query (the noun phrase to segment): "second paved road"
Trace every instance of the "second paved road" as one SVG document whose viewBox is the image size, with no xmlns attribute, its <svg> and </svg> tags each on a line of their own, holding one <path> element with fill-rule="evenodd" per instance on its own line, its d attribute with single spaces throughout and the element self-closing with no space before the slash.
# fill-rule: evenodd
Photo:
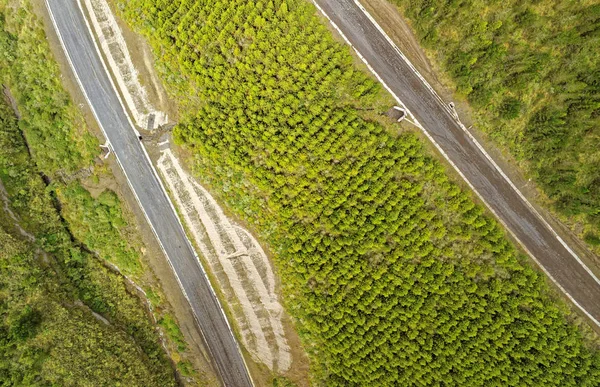
<svg viewBox="0 0 600 387">
<path fill-rule="evenodd" d="M 465 178 L 495 213 L 573 302 L 600 326 L 600 283 L 559 240 L 549 228 L 535 213 L 494 166 L 455 120 L 445 107 L 428 88 L 386 38 L 353 0 L 315 0 L 324 13 L 342 32 L 355 49 L 362 55 L 377 74 L 410 111 Z"/>
<path fill-rule="evenodd" d="M 46 0 L 58 34 L 75 73 L 97 119 L 107 137 L 118 160 L 124 171 L 129 183 L 161 244 L 187 298 L 202 332 L 217 369 L 225 385 L 233 387 L 251 387 L 252 383 L 237 343 L 231 332 L 217 300 L 167 196 L 160 183 L 121 104 L 98 55 L 83 16 L 76 0 Z"/>
</svg>

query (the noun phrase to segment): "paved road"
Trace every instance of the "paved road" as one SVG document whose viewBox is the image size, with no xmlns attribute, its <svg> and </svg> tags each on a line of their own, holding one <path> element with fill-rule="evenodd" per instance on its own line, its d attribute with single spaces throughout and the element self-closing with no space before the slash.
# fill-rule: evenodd
<svg viewBox="0 0 600 387">
<path fill-rule="evenodd" d="M 226 319 L 179 221 L 167 195 L 162 187 L 125 111 L 122 106 L 98 55 L 83 16 L 76 0 L 47 0 L 47 4 L 61 42 L 82 89 L 124 172 L 178 279 L 181 287 L 190 304 L 213 359 L 215 365 L 225 385 L 233 387 L 250 387 L 252 383 L 237 343 L 231 332 Z"/>
<path fill-rule="evenodd" d="M 600 326 L 600 284 L 575 254 L 571 253 L 556 235 L 519 194 L 457 122 L 444 103 L 432 92 L 396 48 L 376 26 L 354 0 L 314 0 L 323 13 L 330 19 L 354 48 L 368 63 L 377 75 L 416 118 L 428 136 L 496 215 L 549 276 L 584 313 Z"/>
</svg>

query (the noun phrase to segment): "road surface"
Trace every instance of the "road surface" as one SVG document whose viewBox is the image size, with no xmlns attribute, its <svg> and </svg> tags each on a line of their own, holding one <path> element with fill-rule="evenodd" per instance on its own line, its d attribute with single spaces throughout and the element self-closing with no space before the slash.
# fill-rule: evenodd
<svg viewBox="0 0 600 387">
<path fill-rule="evenodd" d="M 435 145 L 543 270 L 576 306 L 600 327 L 600 282 L 529 204 L 480 146 L 457 121 L 446 104 L 432 90 L 356 0 L 313 0 L 317 6 L 369 66 L 379 79 L 412 114 Z"/>
<path fill-rule="evenodd" d="M 132 124 L 127 115 L 97 51 L 80 8 L 76 0 L 47 0 L 47 5 L 58 36 L 76 77 L 93 112 L 121 166 L 136 197 L 164 251 L 185 295 L 189 302 L 218 372 L 224 384 L 229 387 L 249 387 L 253 385 L 236 341 L 208 280 L 199 262 L 170 201 L 157 176 Z"/>
</svg>

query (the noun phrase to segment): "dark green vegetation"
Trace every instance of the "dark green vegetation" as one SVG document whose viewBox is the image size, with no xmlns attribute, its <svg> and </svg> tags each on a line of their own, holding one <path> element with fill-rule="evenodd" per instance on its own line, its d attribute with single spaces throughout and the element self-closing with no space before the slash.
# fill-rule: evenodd
<svg viewBox="0 0 600 387">
<path fill-rule="evenodd" d="M 118 385 L 175 386 L 174 372 L 161 346 L 157 331 L 139 298 L 128 290 L 122 277 L 109 269 L 87 249 L 97 250 L 101 256 L 118 264 L 128 263 L 124 270 L 139 270 L 139 263 L 120 231 L 125 225 L 117 195 L 105 191 L 95 200 L 72 175 L 92 166 L 95 153 L 99 152 L 96 139 L 88 133 L 80 113 L 74 107 L 60 84 L 58 67 L 51 56 L 41 24 L 26 2 L 7 4 L 7 0 L 0 0 L 0 82 L 11 90 L 14 100 L 0 95 L 0 181 L 6 192 L 0 207 L 0 385 L 114 386 Z"/>
<path fill-rule="evenodd" d="M 526 161 L 526 167 L 562 216 L 585 224 L 584 237 L 589 244 L 600 246 L 600 54 L 600 6 L 599 2 L 541 0 L 535 1 L 463 1 L 393 0 L 411 21 L 421 41 L 433 54 L 455 83 L 458 93 L 467 98 L 478 114 L 478 123 L 498 143 L 507 148 L 517 159 Z"/>
<path fill-rule="evenodd" d="M 90 249 L 96 252 L 104 259 L 115 264 L 126 274 L 140 274 L 141 268 L 138 254 L 121 235 L 127 225 L 123 217 L 118 196 L 112 191 L 105 190 L 97 198 L 93 198 L 91 194 L 77 182 L 62 186 L 56 186 L 57 197 L 62 204 L 61 213 L 69 225 L 74 237 L 79 240 Z"/>
<path fill-rule="evenodd" d="M 315 382 L 329 386 L 449 385 L 464 386 L 544 385 L 561 386 L 597 386 L 600 375 L 600 355 L 583 342 L 582 334 L 566 317 L 568 311 L 551 296 L 542 276 L 528 266 L 509 243 L 500 228 L 457 185 L 449 180 L 440 164 L 429 155 L 412 132 L 394 136 L 380 124 L 363 118 L 379 97 L 379 87 L 364 74 L 354 69 L 348 49 L 335 42 L 307 2 L 295 0 L 248 1 L 164 0 L 132 0 L 119 2 L 125 18 L 148 37 L 158 56 L 165 80 L 172 94 L 182 103 L 182 122 L 175 130 L 176 139 L 194 153 L 196 171 L 242 217 L 256 227 L 271 246 L 285 288 L 287 309 L 297 318 L 299 329 L 311 357 Z M 507 104 L 507 115 L 515 108 Z"/>
<path fill-rule="evenodd" d="M 114 385 L 118 383 L 137 385 L 174 385 L 173 374 L 161 347 L 155 330 L 138 298 L 127 290 L 121 277 L 111 271 L 73 240 L 55 208 L 55 198 L 45 185 L 27 151 L 12 110 L 2 103 L 0 109 L 0 178 L 6 189 L 11 206 L 20 220 L 19 225 L 36 237 L 33 242 L 20 241 L 0 230 L 0 322 L 1 340 L 0 382 L 4 385 L 31 385 L 35 383 L 53 383 L 57 385 Z M 98 312 L 108 320 L 109 326 L 93 316 L 90 311 Z M 7 225 L 11 219 L 4 212 L 0 223 Z"/>
</svg>

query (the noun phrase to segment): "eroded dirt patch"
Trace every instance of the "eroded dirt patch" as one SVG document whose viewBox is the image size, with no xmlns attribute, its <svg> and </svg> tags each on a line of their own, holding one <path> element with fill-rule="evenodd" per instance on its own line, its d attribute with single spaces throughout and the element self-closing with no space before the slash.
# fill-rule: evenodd
<svg viewBox="0 0 600 387">
<path fill-rule="evenodd" d="M 185 172 L 169 148 L 163 150 L 158 162 L 158 167 L 166 182 L 201 253 L 206 259 L 233 313 L 245 346 L 255 360 L 264 364 L 271 370 L 285 372 L 290 368 L 291 362 L 290 348 L 285 335 L 282 320 L 284 312 L 276 291 L 274 275 L 267 256 L 256 239 L 246 230 L 227 218 L 213 197 L 199 184 Z"/>
</svg>

